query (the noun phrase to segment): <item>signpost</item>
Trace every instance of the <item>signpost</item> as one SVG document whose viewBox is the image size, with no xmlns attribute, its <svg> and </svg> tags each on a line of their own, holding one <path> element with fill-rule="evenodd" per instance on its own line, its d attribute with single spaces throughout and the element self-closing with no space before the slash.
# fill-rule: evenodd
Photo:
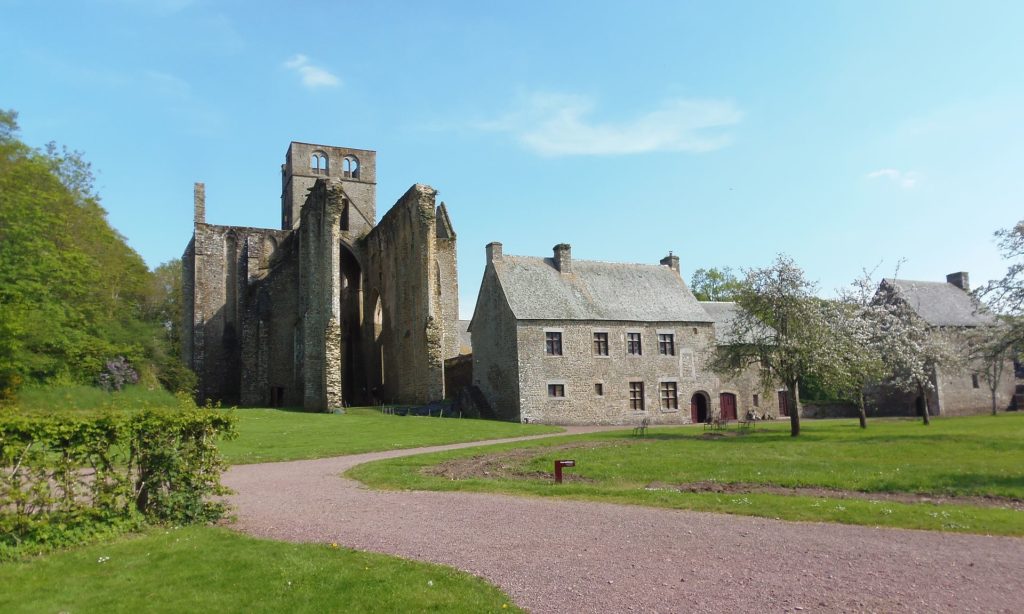
<svg viewBox="0 0 1024 614">
<path fill-rule="evenodd" d="M 563 460 L 554 460 L 554 469 L 555 483 L 562 484 L 563 478 L 562 471 L 563 467 L 575 467 L 575 460 L 570 460 L 567 459 Z"/>
</svg>

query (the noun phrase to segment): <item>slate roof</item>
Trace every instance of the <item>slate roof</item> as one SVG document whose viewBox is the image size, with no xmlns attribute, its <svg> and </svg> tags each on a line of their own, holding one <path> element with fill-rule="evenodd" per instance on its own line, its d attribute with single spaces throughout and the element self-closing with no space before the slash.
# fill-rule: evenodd
<svg viewBox="0 0 1024 614">
<path fill-rule="evenodd" d="M 595 320 L 649 322 L 712 322 L 676 271 L 660 265 L 613 263 L 572 259 L 572 274 L 563 274 L 555 268 L 553 259 L 506 255 L 493 261 L 494 269 L 514 316 L 520 320 Z"/>
<path fill-rule="evenodd" d="M 700 304 L 712 319 L 714 322 L 715 338 L 717 343 L 721 344 L 728 343 L 732 338 L 732 323 L 739 309 L 738 305 L 734 302 L 700 301 Z"/>
<path fill-rule="evenodd" d="M 995 323 L 995 318 L 983 309 L 978 312 L 978 305 L 973 301 L 971 296 L 955 285 L 945 282 L 918 281 L 895 279 L 884 279 L 882 283 L 896 289 L 896 294 L 908 303 L 913 310 L 929 324 L 935 326 L 981 326 Z"/>
<path fill-rule="evenodd" d="M 717 344 L 724 345 L 737 342 L 734 336 L 733 323 L 741 309 L 737 303 L 724 301 L 719 302 L 713 301 L 701 301 L 700 304 L 714 321 L 715 339 Z M 773 329 L 762 323 L 757 325 L 758 336 L 763 337 L 769 333 L 774 333 Z M 757 340 L 749 330 L 740 341 L 753 343 Z"/>
</svg>

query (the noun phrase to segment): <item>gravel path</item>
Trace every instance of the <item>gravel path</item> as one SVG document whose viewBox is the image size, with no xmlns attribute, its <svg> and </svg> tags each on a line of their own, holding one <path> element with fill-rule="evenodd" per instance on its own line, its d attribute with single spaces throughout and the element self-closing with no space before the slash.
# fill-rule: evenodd
<svg viewBox="0 0 1024 614">
<path fill-rule="evenodd" d="M 233 466 L 222 481 L 237 492 L 231 498 L 239 517 L 235 529 L 254 535 L 289 541 L 331 543 L 452 566 L 483 577 L 505 590 L 517 604 L 534 612 L 808 612 L 861 611 L 886 612 L 1024 612 L 1024 539 L 782 521 L 631 506 L 466 493 L 372 491 L 339 475 L 346 469 L 371 460 L 492 443 L 480 442 L 314 460 Z"/>
</svg>

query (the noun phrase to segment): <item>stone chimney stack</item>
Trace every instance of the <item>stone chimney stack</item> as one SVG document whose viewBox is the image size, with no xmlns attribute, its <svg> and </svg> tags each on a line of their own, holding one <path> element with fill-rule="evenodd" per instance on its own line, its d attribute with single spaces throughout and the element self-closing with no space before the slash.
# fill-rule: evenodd
<svg viewBox="0 0 1024 614">
<path fill-rule="evenodd" d="M 194 223 L 205 223 L 205 184 L 197 181 L 194 185 Z"/>
<path fill-rule="evenodd" d="M 680 260 L 678 256 L 676 256 L 670 251 L 668 255 L 660 261 L 660 265 L 666 266 L 670 268 L 678 274 L 680 274 Z"/>
<path fill-rule="evenodd" d="M 969 277 L 968 272 L 957 272 L 946 275 L 946 282 L 956 286 L 967 292 L 970 292 Z"/>
<path fill-rule="evenodd" d="M 572 274 L 571 244 L 561 243 L 554 246 L 553 250 L 554 254 L 554 261 L 556 269 L 565 274 Z"/>
<path fill-rule="evenodd" d="M 487 244 L 485 249 L 487 261 L 489 263 L 502 259 L 503 252 L 502 251 L 502 243 L 498 242 L 492 242 Z"/>
</svg>

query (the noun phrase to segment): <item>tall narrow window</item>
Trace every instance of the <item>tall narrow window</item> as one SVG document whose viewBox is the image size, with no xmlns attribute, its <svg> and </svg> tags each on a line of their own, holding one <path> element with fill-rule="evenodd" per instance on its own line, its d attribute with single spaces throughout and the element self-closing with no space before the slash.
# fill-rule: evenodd
<svg viewBox="0 0 1024 614">
<path fill-rule="evenodd" d="M 343 159 L 342 166 L 343 176 L 347 178 L 359 178 L 360 174 L 359 169 L 359 164 L 358 160 L 355 156 L 349 155 Z"/>
<path fill-rule="evenodd" d="M 971 379 L 972 377 L 972 387 L 974 388 L 978 388 L 980 387 L 978 374 L 972 374 Z"/>
<path fill-rule="evenodd" d="M 546 340 L 546 354 L 552 356 L 562 356 L 562 332 L 545 332 Z"/>
<path fill-rule="evenodd" d="M 644 387 L 643 382 L 629 382 L 629 401 L 631 410 L 640 411 L 644 411 Z"/>
<path fill-rule="evenodd" d="M 627 333 L 627 354 L 632 355 L 642 355 L 641 337 L 641 333 L 636 332 L 634 333 Z"/>
<path fill-rule="evenodd" d="M 604 392 L 603 388 L 603 384 L 604 383 L 598 382 L 594 384 L 595 395 L 598 396 L 603 396 Z"/>
<path fill-rule="evenodd" d="M 676 382 L 661 382 L 660 387 L 661 409 L 678 409 L 677 384 Z"/>
<path fill-rule="evenodd" d="M 674 334 L 658 334 L 659 342 L 659 353 L 662 355 L 675 356 L 674 339 Z"/>
<path fill-rule="evenodd" d="M 595 356 L 608 356 L 609 352 L 608 347 L 608 332 L 595 332 L 593 335 L 593 350 Z"/>
</svg>

